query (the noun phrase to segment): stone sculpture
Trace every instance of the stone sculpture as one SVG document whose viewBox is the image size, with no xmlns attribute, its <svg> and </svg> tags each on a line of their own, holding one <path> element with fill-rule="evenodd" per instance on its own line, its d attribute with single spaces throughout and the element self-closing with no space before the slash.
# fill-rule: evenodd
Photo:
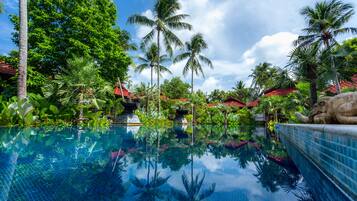
<svg viewBox="0 0 357 201">
<path fill-rule="evenodd" d="M 328 124 L 336 123 L 343 124 L 357 124 L 357 92 L 352 92 L 348 93 L 345 93 L 337 95 L 333 97 L 325 97 L 319 100 L 317 104 L 314 107 L 312 113 L 309 117 L 303 115 L 299 113 L 296 114 L 299 120 L 305 123 Z"/>
</svg>

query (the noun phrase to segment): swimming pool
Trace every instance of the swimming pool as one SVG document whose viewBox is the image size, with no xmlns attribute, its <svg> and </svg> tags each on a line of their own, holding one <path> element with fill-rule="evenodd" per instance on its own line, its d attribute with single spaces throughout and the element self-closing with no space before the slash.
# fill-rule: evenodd
<svg viewBox="0 0 357 201">
<path fill-rule="evenodd" d="M 0 171 L 0 200 L 155 200 L 210 200 L 214 201 L 247 200 L 314 200 L 314 197 L 300 172 L 288 158 L 285 151 L 280 142 L 269 137 L 264 133 L 264 129 L 250 128 L 236 128 L 226 129 L 218 127 L 196 127 L 196 129 L 179 127 L 167 128 L 155 128 L 114 126 L 107 130 L 93 130 L 74 128 L 34 128 L 30 129 L 8 128 L 0 128 Z"/>
</svg>

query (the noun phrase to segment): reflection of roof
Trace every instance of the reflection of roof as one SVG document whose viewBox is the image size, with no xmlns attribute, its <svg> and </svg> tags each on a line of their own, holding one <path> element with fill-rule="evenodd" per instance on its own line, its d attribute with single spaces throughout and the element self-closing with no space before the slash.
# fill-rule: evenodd
<svg viewBox="0 0 357 201">
<path fill-rule="evenodd" d="M 16 73 L 16 69 L 14 69 L 11 65 L 4 63 L 6 62 L 0 61 L 0 74 L 15 75 Z"/>
<path fill-rule="evenodd" d="M 357 89 L 357 74 L 356 74 L 352 77 L 351 81 L 348 81 L 344 80 L 340 81 L 341 90 L 342 89 L 346 89 L 350 88 L 353 89 L 353 88 Z M 329 86 L 326 90 L 328 92 L 333 93 L 331 94 L 336 94 L 336 86 L 334 85 Z"/>
<path fill-rule="evenodd" d="M 264 92 L 264 96 L 269 96 L 267 97 L 274 96 L 283 96 L 287 95 L 296 91 L 296 89 L 294 88 L 289 88 L 285 89 L 271 89 Z"/>
<path fill-rule="evenodd" d="M 131 97 L 132 96 L 131 92 L 127 91 L 129 90 L 127 89 L 126 88 L 122 83 L 122 89 L 121 91 L 120 87 L 116 86 L 114 90 L 114 94 L 119 96 L 123 96 L 122 95 L 127 98 Z"/>
<path fill-rule="evenodd" d="M 247 107 L 257 107 L 259 104 L 259 99 L 252 101 L 247 103 L 247 105 L 246 103 Z"/>
</svg>

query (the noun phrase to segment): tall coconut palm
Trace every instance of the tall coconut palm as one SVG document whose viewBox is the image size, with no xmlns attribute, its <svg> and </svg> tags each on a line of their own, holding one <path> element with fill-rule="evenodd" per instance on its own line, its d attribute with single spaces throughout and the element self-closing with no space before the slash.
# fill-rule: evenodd
<svg viewBox="0 0 357 201">
<path fill-rule="evenodd" d="M 27 78 L 27 66 L 28 44 L 28 21 L 27 4 L 27 0 L 20 0 L 19 3 L 20 28 L 19 31 L 19 61 L 18 74 L 19 72 L 18 81 L 18 95 L 19 99 L 23 99 L 26 98 L 27 94 L 27 84 L 26 86 Z"/>
<path fill-rule="evenodd" d="M 203 63 L 207 65 L 212 69 L 213 69 L 213 65 L 210 59 L 201 54 L 203 50 L 207 49 L 208 47 L 202 35 L 203 34 L 197 34 L 192 37 L 190 42 L 186 42 L 185 52 L 179 55 L 174 59 L 174 63 L 176 63 L 187 59 L 187 62 L 184 68 L 183 73 L 185 75 L 187 75 L 191 70 L 191 95 L 193 95 L 194 89 L 194 74 L 198 75 L 200 74 L 204 75 L 203 69 L 201 63 Z M 193 108 L 193 104 L 192 107 L 192 116 L 194 113 Z M 194 117 L 193 120 L 194 122 Z"/>
<path fill-rule="evenodd" d="M 171 30 L 184 30 L 186 29 L 191 30 L 192 26 L 188 23 L 181 21 L 189 16 L 185 14 L 177 14 L 181 7 L 181 6 L 178 0 L 157 0 L 153 10 L 155 16 L 151 19 L 142 15 L 134 15 L 128 18 L 128 23 L 133 24 L 137 24 L 150 27 L 151 31 L 143 38 L 142 45 L 146 46 L 153 40 L 156 34 L 157 45 L 158 47 L 157 51 L 157 55 L 160 55 L 161 49 L 160 43 L 162 39 L 166 50 L 171 56 L 173 51 L 172 45 L 179 46 L 183 45 L 181 41 Z M 157 77 L 158 97 L 158 112 L 160 116 L 160 94 L 161 96 L 160 87 L 160 76 Z M 157 74 L 160 75 L 160 68 L 157 68 Z M 159 63 L 156 65 L 160 65 L 160 61 Z"/>
<path fill-rule="evenodd" d="M 288 65 L 291 66 L 294 72 L 297 76 L 298 77 L 309 81 L 310 83 L 310 103 L 312 107 L 316 102 L 317 104 L 317 90 L 318 68 L 319 64 L 318 55 L 319 53 L 317 45 L 312 45 L 310 46 L 298 47 L 294 49 L 290 55 L 290 61 Z"/>
<path fill-rule="evenodd" d="M 138 59 L 141 63 L 141 64 L 135 67 L 135 72 L 139 72 L 140 73 L 145 70 L 148 69 L 150 69 L 151 73 L 150 85 L 152 88 L 153 84 L 153 77 L 154 71 L 159 72 L 166 72 L 171 74 L 171 71 L 166 67 L 161 64 L 169 61 L 169 57 L 166 55 L 161 55 L 159 58 L 159 62 L 157 61 L 158 56 L 157 55 L 158 51 L 158 47 L 154 42 L 147 50 L 145 53 L 144 57 L 138 57 Z M 161 66 L 160 67 L 159 71 L 157 70 L 157 66 Z"/>
<path fill-rule="evenodd" d="M 339 0 L 328 0 L 330 1 L 317 2 L 313 8 L 309 6 L 305 7 L 301 10 L 301 14 L 305 17 L 308 25 L 303 31 L 306 35 L 300 36 L 294 43 L 299 46 L 303 46 L 312 44 L 316 44 L 320 47 L 324 47 L 330 52 L 331 68 L 334 74 L 337 93 L 340 93 L 340 86 L 337 69 L 336 69 L 332 52 L 332 47 L 337 44 L 336 37 L 342 34 L 347 33 L 357 33 L 357 28 L 351 27 L 344 27 L 354 14 L 354 12 L 352 4 L 345 3 Z"/>
</svg>

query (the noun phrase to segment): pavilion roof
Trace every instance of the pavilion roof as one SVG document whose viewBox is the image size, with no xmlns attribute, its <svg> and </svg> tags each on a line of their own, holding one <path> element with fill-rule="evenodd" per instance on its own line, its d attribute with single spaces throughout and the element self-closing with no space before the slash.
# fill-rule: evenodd
<svg viewBox="0 0 357 201">
<path fill-rule="evenodd" d="M 227 106 L 232 107 L 244 108 L 246 105 L 245 103 L 237 99 L 233 98 L 228 98 L 222 103 Z"/>
<path fill-rule="evenodd" d="M 264 96 L 270 97 L 273 96 L 283 96 L 288 95 L 296 91 L 296 89 L 294 88 L 287 88 L 285 89 L 271 89 L 264 92 Z"/>
<path fill-rule="evenodd" d="M 246 104 L 243 102 L 237 99 L 233 98 L 228 98 L 222 103 L 210 103 L 209 102 L 208 107 L 215 107 L 219 105 L 220 104 L 222 104 L 228 107 L 242 108 L 246 107 Z"/>
<path fill-rule="evenodd" d="M 4 62 L 5 61 L 0 61 L 0 74 L 12 75 L 16 75 L 16 69 L 15 69 L 10 65 Z"/>
<path fill-rule="evenodd" d="M 259 104 L 259 99 L 256 99 L 256 100 L 249 102 L 246 104 L 248 108 L 249 107 L 257 107 Z"/>
<path fill-rule="evenodd" d="M 342 89 L 353 88 L 357 89 L 357 74 L 356 74 L 352 77 L 351 81 L 344 80 L 340 81 L 341 90 Z M 337 93 L 336 86 L 337 85 L 331 85 L 324 91 L 329 92 L 333 94 L 336 94 Z"/>
<path fill-rule="evenodd" d="M 189 99 L 187 98 L 180 98 L 176 99 L 173 99 L 174 102 L 178 102 L 185 103 L 189 102 Z"/>
<path fill-rule="evenodd" d="M 118 96 L 124 96 L 126 98 L 131 98 L 133 96 L 131 92 L 123 85 L 125 84 L 122 84 L 122 89 L 121 91 L 120 87 L 116 86 L 114 90 L 114 94 Z"/>
</svg>

